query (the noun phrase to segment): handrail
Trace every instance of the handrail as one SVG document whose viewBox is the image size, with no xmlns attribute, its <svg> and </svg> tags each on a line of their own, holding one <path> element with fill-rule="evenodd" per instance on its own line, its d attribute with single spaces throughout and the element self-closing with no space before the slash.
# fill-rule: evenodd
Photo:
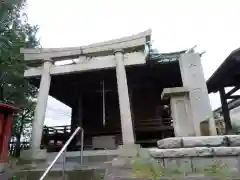
<svg viewBox="0 0 240 180">
<path fill-rule="evenodd" d="M 55 158 L 49 166 L 45 171 L 39 180 L 43 180 L 49 172 L 58 159 L 66 149 L 71 142 L 72 140 L 80 130 L 82 130 L 81 139 L 81 165 L 83 161 L 83 142 L 84 136 L 83 138 L 84 132 L 83 128 L 79 127 L 78 127 L 71 136 L 59 152 Z"/>
</svg>

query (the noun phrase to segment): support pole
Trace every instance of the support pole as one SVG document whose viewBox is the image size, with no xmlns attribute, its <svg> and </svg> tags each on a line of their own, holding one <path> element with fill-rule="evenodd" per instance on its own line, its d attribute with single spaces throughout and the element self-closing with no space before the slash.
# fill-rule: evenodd
<svg viewBox="0 0 240 180">
<path fill-rule="evenodd" d="M 222 106 L 222 110 L 225 123 L 226 131 L 226 133 L 229 133 L 230 130 L 231 132 L 232 128 L 231 121 L 229 112 L 228 105 L 226 98 L 226 95 L 224 87 L 220 89 L 219 88 L 220 97 Z"/>
<path fill-rule="evenodd" d="M 106 124 L 106 116 L 105 112 L 106 114 L 105 109 L 105 88 L 104 79 L 102 82 L 102 101 L 103 105 L 102 103 L 103 109 L 102 108 L 103 114 L 103 126 L 107 125 Z"/>
</svg>

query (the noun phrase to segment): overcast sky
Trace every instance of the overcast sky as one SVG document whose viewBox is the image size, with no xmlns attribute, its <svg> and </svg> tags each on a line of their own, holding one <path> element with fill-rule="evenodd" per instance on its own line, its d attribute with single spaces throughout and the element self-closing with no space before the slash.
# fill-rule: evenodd
<svg viewBox="0 0 240 180">
<path fill-rule="evenodd" d="M 197 44 L 197 51 L 201 51 L 206 50 L 206 54 L 202 57 L 202 62 L 204 70 L 205 78 L 208 79 L 221 63 L 230 53 L 233 50 L 239 47 L 240 37 L 239 33 L 240 31 L 239 19 L 240 15 L 240 0 L 141 0 L 61 0 L 28 0 L 27 12 L 30 23 L 39 25 L 40 29 L 38 35 L 41 41 L 41 45 L 46 48 L 58 47 L 77 46 L 86 45 L 91 43 L 104 41 L 131 35 L 152 28 L 152 39 L 156 48 L 161 52 L 166 52 L 177 51 L 190 48 Z M 45 124 L 52 125 L 70 124 L 71 109 L 50 97 L 48 101 L 48 107 Z M 213 110 L 221 105 L 218 94 L 210 95 L 210 99 Z"/>
</svg>

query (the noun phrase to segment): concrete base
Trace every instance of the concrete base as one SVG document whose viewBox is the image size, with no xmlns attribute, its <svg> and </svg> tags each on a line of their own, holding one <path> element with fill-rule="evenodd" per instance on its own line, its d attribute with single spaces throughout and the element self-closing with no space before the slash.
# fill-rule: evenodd
<svg viewBox="0 0 240 180">
<path fill-rule="evenodd" d="M 46 160 L 47 158 L 47 153 L 46 149 L 38 149 L 38 150 L 33 152 L 30 148 L 29 150 L 23 150 L 21 153 L 20 158 L 24 160 Z"/>
<path fill-rule="evenodd" d="M 3 180 L 10 180 L 11 178 L 11 174 L 8 172 L 3 172 L 5 173 L 0 173 L 0 179 Z"/>
<path fill-rule="evenodd" d="M 161 95 L 162 98 L 165 99 L 170 97 L 170 102 L 171 112 L 173 120 L 174 133 L 176 137 L 191 136 L 195 136 L 196 134 L 194 127 L 194 125 L 192 119 L 192 111 L 189 98 L 189 91 L 187 88 L 183 87 L 175 87 L 173 88 L 164 88 L 164 89 Z"/>
<path fill-rule="evenodd" d="M 92 138 L 92 143 L 93 149 L 116 149 L 115 138 L 115 136 L 97 136 Z"/>
<path fill-rule="evenodd" d="M 184 148 L 205 147 L 224 147 L 222 146 L 229 147 L 239 147 L 240 145 L 240 135 L 228 135 L 224 136 L 208 136 L 188 137 L 179 137 L 169 138 L 163 139 L 158 141 L 158 148 L 161 149 L 165 149 Z"/>
<path fill-rule="evenodd" d="M 0 173 L 3 173 L 4 172 L 7 165 L 7 163 L 0 163 Z"/>
<path fill-rule="evenodd" d="M 136 157 L 138 154 L 141 147 L 139 146 L 141 145 L 133 144 L 125 144 L 127 145 L 120 146 L 119 152 L 119 156 L 122 157 L 127 157 L 131 158 L 132 157 Z"/>
<path fill-rule="evenodd" d="M 11 175 L 9 167 L 9 164 L 7 163 L 0 163 L 0 180 L 10 180 L 11 179 Z"/>
<path fill-rule="evenodd" d="M 213 169 L 222 173 L 226 173 L 232 175 L 240 174 L 240 135 L 227 135 L 225 136 L 210 136 L 188 137 L 182 137 L 168 138 L 158 141 L 158 148 L 153 148 L 149 149 L 151 156 L 156 159 L 161 166 L 168 169 L 173 169 L 177 170 L 181 172 L 194 173 L 205 173 L 210 170 Z"/>
<path fill-rule="evenodd" d="M 140 145 L 136 144 L 125 144 L 127 145 L 120 146 L 119 151 L 118 157 L 112 160 L 112 166 L 115 167 L 117 166 L 118 167 L 124 166 L 125 168 L 129 166 L 130 168 L 132 163 L 132 162 L 137 156 L 141 156 L 146 157 L 148 153 L 149 154 L 147 150 L 141 149 Z M 151 155 L 147 156 L 150 157 L 150 156 Z"/>
<path fill-rule="evenodd" d="M 102 180 L 102 178 L 104 174 L 104 169 L 92 169 L 86 170 L 88 169 L 82 170 L 75 169 L 73 170 L 66 170 L 65 173 L 65 179 L 63 176 L 62 168 L 58 170 L 51 170 L 47 176 L 44 180 L 75 180 L 79 179 L 84 180 L 90 180 L 88 179 L 95 180 Z M 17 177 L 17 180 L 39 180 L 43 173 L 44 173 L 45 169 L 41 170 L 29 170 L 23 171 L 25 170 L 14 172 L 13 175 Z M 7 179 L 2 179 L 0 174 L 0 180 L 9 180 Z"/>
<path fill-rule="evenodd" d="M 99 163 L 103 162 L 110 161 L 114 158 L 118 156 L 119 152 L 119 150 L 85 150 L 87 151 L 83 151 L 83 164 L 86 165 L 94 163 Z M 69 162 L 80 163 L 80 151 L 70 151 L 66 153 L 66 161 Z M 47 156 L 47 162 L 49 163 L 53 161 L 57 154 L 57 152 L 52 152 L 54 153 L 48 153 Z M 62 164 L 63 160 L 63 158 L 61 155 L 55 164 Z"/>
</svg>

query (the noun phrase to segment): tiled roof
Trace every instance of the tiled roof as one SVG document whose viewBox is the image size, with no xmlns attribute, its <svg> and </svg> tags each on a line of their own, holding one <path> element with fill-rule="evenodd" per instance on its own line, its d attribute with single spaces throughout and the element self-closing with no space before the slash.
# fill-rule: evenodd
<svg viewBox="0 0 240 180">
<path fill-rule="evenodd" d="M 181 54 L 185 53 L 188 50 L 184 50 L 182 51 L 177 52 L 165 53 L 158 53 L 150 52 L 148 57 L 148 61 L 153 61 L 157 63 L 168 63 L 173 62 L 178 60 Z"/>
</svg>

